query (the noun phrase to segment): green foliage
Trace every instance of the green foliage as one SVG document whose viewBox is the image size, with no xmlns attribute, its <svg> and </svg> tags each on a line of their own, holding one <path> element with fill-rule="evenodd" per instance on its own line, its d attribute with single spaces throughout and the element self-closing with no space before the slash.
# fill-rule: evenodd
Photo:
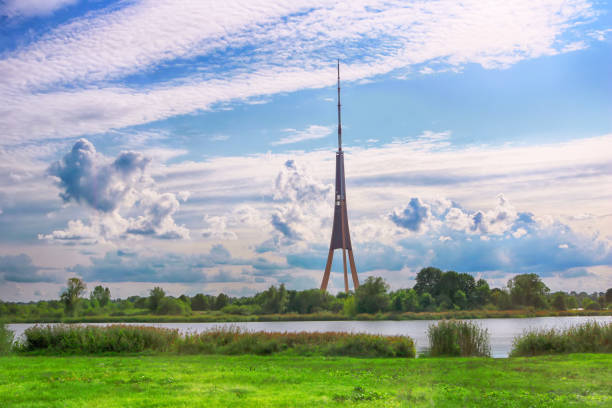
<svg viewBox="0 0 612 408">
<path fill-rule="evenodd" d="M 201 293 L 199 293 L 194 296 L 191 300 L 191 304 L 192 310 L 196 311 L 200 311 L 209 310 L 211 307 L 211 301 L 210 296 L 207 296 Z"/>
<path fill-rule="evenodd" d="M 415 347 L 412 339 L 405 336 L 386 336 L 337 332 L 327 332 L 323 333 L 315 332 L 281 333 L 255 332 L 244 331 L 236 327 L 231 327 L 211 330 L 196 334 L 187 334 L 177 345 L 177 352 L 182 353 L 228 354 L 252 354 L 267 355 L 281 352 L 302 355 L 314 355 L 373 357 L 404 357 L 411 358 L 415 356 Z"/>
<path fill-rule="evenodd" d="M 4 322 L 0 321 L 0 356 L 5 355 L 11 352 L 12 350 L 14 338 L 14 333 L 10 330 L 8 328 Z"/>
<path fill-rule="evenodd" d="M 520 275 L 517 275 L 508 281 L 507 285 L 510 291 L 510 296 L 513 304 L 519 306 L 529 306 L 537 308 L 544 308 L 547 306 L 546 297 L 549 292 L 549 288 L 543 283 L 538 275 L 534 274 L 524 274 Z"/>
<path fill-rule="evenodd" d="M 242 315 L 244 316 L 257 314 L 261 313 L 261 307 L 258 305 L 241 305 L 231 304 L 224 307 L 220 312 L 226 313 L 232 315 Z"/>
<path fill-rule="evenodd" d="M 376 313 L 387 310 L 390 305 L 390 299 L 387 293 L 389 287 L 381 277 L 368 277 L 364 283 L 360 285 L 355 294 L 357 307 L 357 311 L 360 313 Z"/>
<path fill-rule="evenodd" d="M 608 288 L 605 294 L 605 302 L 608 304 L 612 304 L 612 288 Z"/>
<path fill-rule="evenodd" d="M 432 267 L 428 267 L 420 270 L 416 278 L 416 283 L 414 289 L 420 296 L 422 293 L 437 294 L 436 289 L 439 285 L 441 278 L 443 272 L 440 269 Z"/>
<path fill-rule="evenodd" d="M 173 351 L 181 353 L 226 354 L 257 354 L 264 355 L 283 352 L 302 355 L 352 356 L 371 357 L 400 357 L 411 358 L 415 356 L 415 347 L 412 339 L 405 336 L 386 336 L 337 332 L 320 333 L 316 332 L 284 333 L 253 332 L 245 331 L 235 327 L 215 329 L 196 334 L 189 333 L 183 337 L 179 335 L 177 330 L 152 327 L 116 325 L 106 326 L 78 326 L 56 325 L 54 326 L 35 326 L 25 331 L 25 339 L 19 350 L 23 352 L 42 351 L 54 353 L 91 354 L 109 352 Z"/>
<path fill-rule="evenodd" d="M 567 308 L 566 297 L 565 293 L 561 292 L 557 292 L 552 295 L 552 297 L 551 306 L 556 310 L 566 310 Z"/>
<path fill-rule="evenodd" d="M 100 307 L 105 307 L 110 301 L 110 297 L 111 297 L 109 288 L 105 288 L 98 284 L 90 294 L 90 301 L 96 301 Z"/>
<path fill-rule="evenodd" d="M 472 322 L 466 321 L 444 320 L 434 325 L 430 325 L 428 329 L 429 348 L 428 355 L 433 356 L 490 356 L 490 347 L 489 334 L 487 330 Z"/>
<path fill-rule="evenodd" d="M 230 303 L 230 297 L 223 293 L 220 293 L 216 298 L 215 300 L 213 309 L 216 310 L 220 310 L 222 309 Z"/>
<path fill-rule="evenodd" d="M 333 299 L 333 296 L 326 292 L 319 289 L 311 289 L 297 292 L 293 291 L 291 292 L 288 306 L 288 310 L 302 314 L 321 312 L 322 310 L 327 310 Z"/>
<path fill-rule="evenodd" d="M 427 292 L 425 292 L 420 295 L 419 300 L 420 308 L 425 311 L 430 311 L 434 309 L 435 305 L 435 301 L 432 295 Z"/>
<path fill-rule="evenodd" d="M 67 287 L 61 295 L 61 300 L 65 307 L 66 313 L 70 314 L 74 314 L 76 310 L 77 305 L 80 300 L 80 296 L 85 292 L 86 286 L 84 282 L 80 279 L 75 277 L 76 278 L 69 278 L 67 282 Z"/>
<path fill-rule="evenodd" d="M 165 297 L 160 300 L 156 313 L 162 315 L 188 315 L 191 311 L 190 305 L 186 304 L 179 299 L 171 297 Z"/>
<path fill-rule="evenodd" d="M 256 295 L 255 300 L 261 307 L 262 312 L 267 314 L 278 313 L 282 313 L 286 312 L 289 299 L 287 291 L 283 283 L 278 289 L 274 286 L 272 286 L 267 290 Z"/>
<path fill-rule="evenodd" d="M 344 315 L 349 317 L 353 317 L 357 315 L 357 310 L 356 301 L 354 296 L 351 296 L 344 299 L 343 310 Z"/>
<path fill-rule="evenodd" d="M 513 340 L 513 347 L 510 356 L 531 356 L 545 354 L 570 353 L 608 353 L 612 352 L 612 323 L 598 323 L 595 321 L 563 329 L 539 329 L 527 331 Z"/>
<path fill-rule="evenodd" d="M 156 312 L 158 309 L 163 298 L 164 300 L 165 296 L 165 291 L 160 287 L 153 287 L 155 288 L 151 289 L 149 293 L 148 306 L 151 311 Z"/>
<path fill-rule="evenodd" d="M 19 346 L 20 351 L 26 352 L 43 350 L 54 353 L 66 353 L 85 354 L 109 352 L 140 352 L 148 350 L 153 351 L 169 351 L 179 337 L 178 330 L 141 326 L 114 325 L 106 326 L 73 326 L 65 325 L 37 326 L 26 329 L 24 342 Z"/>
</svg>

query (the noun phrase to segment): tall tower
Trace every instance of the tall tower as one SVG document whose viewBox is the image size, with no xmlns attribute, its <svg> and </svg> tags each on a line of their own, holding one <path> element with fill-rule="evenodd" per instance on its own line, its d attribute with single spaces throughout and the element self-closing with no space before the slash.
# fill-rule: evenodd
<svg viewBox="0 0 612 408">
<path fill-rule="evenodd" d="M 353 283 L 355 291 L 359 287 L 359 283 L 353 255 L 349 231 L 346 202 L 345 178 L 344 169 L 344 157 L 342 149 L 341 106 L 340 99 L 340 83 L 339 60 L 338 61 L 337 69 L 338 71 L 337 88 L 338 96 L 338 150 L 336 154 L 335 200 L 333 226 L 329 252 L 324 274 L 321 285 L 321 290 L 326 290 L 328 285 L 334 252 L 335 249 L 342 249 L 345 293 L 349 291 L 349 287 L 347 271 L 347 250 Z"/>
</svg>

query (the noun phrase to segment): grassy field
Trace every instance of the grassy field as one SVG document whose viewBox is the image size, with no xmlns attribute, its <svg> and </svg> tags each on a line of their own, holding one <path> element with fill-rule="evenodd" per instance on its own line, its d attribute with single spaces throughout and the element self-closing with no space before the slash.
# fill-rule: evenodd
<svg viewBox="0 0 612 408">
<path fill-rule="evenodd" d="M 226 406 L 251 407 L 281 406 L 292 407 L 348 406 L 472 407 L 525 407 L 612 406 L 612 354 L 582 354 L 525 358 L 499 359 L 476 358 L 364 359 L 343 357 L 235 356 L 182 356 L 164 355 L 103 356 L 88 357 L 78 356 L 57 357 L 19 356 L 0 357 L 0 407 L 203 407 Z"/>
</svg>

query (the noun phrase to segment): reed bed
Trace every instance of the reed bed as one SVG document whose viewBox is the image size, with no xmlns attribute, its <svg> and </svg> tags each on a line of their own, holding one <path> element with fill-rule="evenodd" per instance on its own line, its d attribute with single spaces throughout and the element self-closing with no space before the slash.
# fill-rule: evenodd
<svg viewBox="0 0 612 408">
<path fill-rule="evenodd" d="M 12 347 L 14 338 L 13 332 L 6 327 L 5 323 L 0 321 L 0 355 L 4 355 L 9 353 L 12 351 Z"/>
<path fill-rule="evenodd" d="M 434 325 L 429 326 L 428 330 L 429 348 L 426 355 L 431 356 L 460 356 L 464 357 L 471 356 L 490 356 L 490 343 L 488 330 L 482 328 L 478 325 L 472 322 L 466 321 L 443 320 Z"/>
<path fill-rule="evenodd" d="M 252 332 L 243 330 L 237 327 L 217 328 L 199 333 L 191 333 L 181 336 L 177 330 L 142 326 L 114 325 L 106 326 L 57 325 L 55 326 L 35 326 L 25 331 L 25 339 L 17 348 L 23 352 L 35 352 L 85 354 L 91 354 L 111 352 L 121 353 L 150 351 L 157 352 L 173 352 L 181 354 L 224 354 L 229 355 L 248 354 L 267 355 L 280 353 L 306 355 L 369 357 L 398 357 L 411 358 L 415 357 L 415 347 L 413 339 L 406 336 L 387 336 L 338 332 L 304 332 L 294 333 Z"/>
<path fill-rule="evenodd" d="M 514 339 L 513 346 L 510 356 L 533 356 L 547 354 L 580 353 L 608 353 L 612 352 L 612 323 L 598 323 L 594 320 L 580 325 L 571 326 L 565 329 L 535 329 L 524 332 L 522 335 Z"/>
</svg>

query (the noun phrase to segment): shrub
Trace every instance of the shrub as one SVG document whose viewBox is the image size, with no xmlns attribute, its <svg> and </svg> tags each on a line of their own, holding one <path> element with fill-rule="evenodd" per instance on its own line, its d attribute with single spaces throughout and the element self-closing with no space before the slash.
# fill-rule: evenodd
<svg viewBox="0 0 612 408">
<path fill-rule="evenodd" d="M 162 315 L 186 315 L 190 313 L 190 306 L 178 299 L 170 297 L 165 297 L 160 300 L 157 308 L 156 313 Z"/>
<path fill-rule="evenodd" d="M 101 326 L 59 325 L 36 326 L 25 330 L 25 340 L 20 346 L 21 351 L 45 350 L 54 352 L 84 354 L 109 352 L 169 351 L 179 336 L 178 330 L 142 326 L 120 325 Z"/>
<path fill-rule="evenodd" d="M 434 325 L 430 325 L 428 329 L 429 348 L 428 355 L 433 356 L 490 356 L 490 347 L 488 330 L 482 328 L 478 325 L 472 322 L 466 321 L 444 320 Z"/>
<path fill-rule="evenodd" d="M 235 327 L 220 328 L 198 333 L 189 333 L 181 337 L 177 330 L 143 326 L 114 325 L 108 326 L 48 325 L 46 326 L 35 326 L 25 331 L 25 340 L 18 350 L 25 352 L 34 351 L 46 351 L 52 353 L 88 354 L 110 352 L 174 351 L 180 353 L 217 354 L 252 354 L 265 355 L 283 352 L 304 355 L 350 356 L 361 357 L 415 357 L 415 345 L 411 338 L 404 336 L 385 336 L 337 332 L 313 333 L 308 332 L 290 333 L 248 332 Z"/>
<path fill-rule="evenodd" d="M 315 354 L 333 356 L 374 357 L 415 357 L 415 347 L 412 339 L 404 336 L 382 336 L 366 334 L 356 334 L 337 332 L 327 332 L 323 333 L 313 332 L 285 333 L 251 332 L 242 330 L 236 327 L 212 329 L 211 330 L 195 334 L 188 334 L 178 342 L 177 351 L 181 353 L 228 354 L 257 354 L 264 355 L 281 352 L 285 352 L 303 355 Z"/>
<path fill-rule="evenodd" d="M 532 356 L 544 354 L 573 353 L 607 353 L 612 352 L 612 323 L 599 323 L 593 321 L 563 329 L 536 329 L 524 332 L 521 336 L 516 337 L 513 341 L 513 346 L 510 356 Z"/>
<path fill-rule="evenodd" d="M 14 333 L 6 327 L 5 323 L 0 321 L 0 355 L 5 355 L 11 352 L 14 338 Z"/>
</svg>

